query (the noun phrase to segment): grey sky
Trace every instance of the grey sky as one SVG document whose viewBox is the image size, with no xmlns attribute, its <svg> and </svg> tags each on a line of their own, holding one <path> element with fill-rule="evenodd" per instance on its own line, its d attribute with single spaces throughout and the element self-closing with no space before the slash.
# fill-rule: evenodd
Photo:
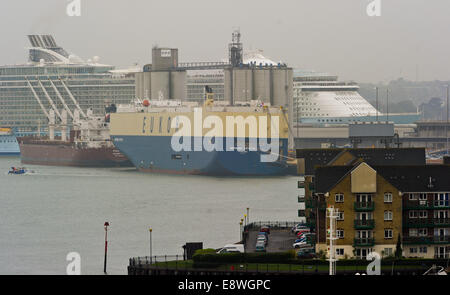
<svg viewBox="0 0 450 295">
<path fill-rule="evenodd" d="M 101 62 L 123 67 L 137 62 L 142 65 L 151 61 L 150 52 L 152 45 L 179 47 L 181 61 L 219 60 L 224 58 L 233 28 L 240 27 L 245 48 L 262 49 L 267 56 L 276 61 L 281 60 L 294 67 L 327 72 L 339 75 L 341 79 L 362 82 L 386 81 L 400 77 L 415 80 L 417 71 L 419 80 L 450 80 L 450 0 L 381 0 L 381 17 L 369 17 L 366 13 L 366 5 L 373 0 L 220 0 L 184 0 L 180 1 L 126 0 L 81 0 L 81 17 L 70 17 L 66 15 L 66 6 L 71 0 L 1 0 L 0 5 L 0 29 L 2 38 L 0 64 L 23 63 L 27 59 L 25 47 L 29 46 L 25 35 L 33 33 L 48 33 L 54 35 L 57 42 L 67 50 L 85 59 L 98 55 Z"/>
</svg>

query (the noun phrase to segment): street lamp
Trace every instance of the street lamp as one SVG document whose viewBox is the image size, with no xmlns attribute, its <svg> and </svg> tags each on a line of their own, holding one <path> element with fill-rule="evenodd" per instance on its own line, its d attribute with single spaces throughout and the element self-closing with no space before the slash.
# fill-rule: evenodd
<svg viewBox="0 0 450 295">
<path fill-rule="evenodd" d="M 107 232 L 109 224 L 109 222 L 105 222 L 104 224 L 105 234 L 105 246 L 104 263 L 104 273 L 107 274 L 107 270 L 106 272 L 107 266 L 107 242 L 108 244 L 107 239 Z"/>
<path fill-rule="evenodd" d="M 240 241 L 242 241 L 243 240 L 242 229 L 243 222 L 241 218 L 240 225 Z"/>
<path fill-rule="evenodd" d="M 375 87 L 376 93 L 376 120 L 378 123 L 378 87 Z"/>
<path fill-rule="evenodd" d="M 387 121 L 386 123 L 390 122 L 389 121 L 389 89 L 386 89 L 386 115 Z"/>
<path fill-rule="evenodd" d="M 447 94 L 446 111 L 446 121 L 445 125 L 446 141 L 446 155 L 449 156 L 449 138 L 448 134 L 449 116 L 449 85 L 446 86 L 447 90 Z"/>
<path fill-rule="evenodd" d="M 149 233 L 150 249 L 150 265 L 152 262 L 152 228 L 149 228 Z"/>
<path fill-rule="evenodd" d="M 248 207 L 246 208 L 247 212 L 247 217 L 248 225 L 250 223 L 249 220 L 249 209 L 251 208 Z"/>
<path fill-rule="evenodd" d="M 245 227 L 248 223 L 247 218 L 247 214 L 244 214 L 244 225 Z"/>
</svg>

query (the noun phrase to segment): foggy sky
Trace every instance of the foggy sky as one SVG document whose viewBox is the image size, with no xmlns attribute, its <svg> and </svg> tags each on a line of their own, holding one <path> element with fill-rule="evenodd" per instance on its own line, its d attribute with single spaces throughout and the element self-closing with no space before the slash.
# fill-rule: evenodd
<svg viewBox="0 0 450 295">
<path fill-rule="evenodd" d="M 151 62 L 151 47 L 155 45 L 179 48 L 179 61 L 209 61 L 222 60 L 226 55 L 233 28 L 240 27 L 244 48 L 263 49 L 266 56 L 276 61 L 282 60 L 292 67 L 338 74 L 341 80 L 353 80 L 359 82 L 384 82 L 401 77 L 412 80 L 450 80 L 450 0 L 381 0 L 381 17 L 369 17 L 366 13 L 366 6 L 372 0 L 220 0 L 163 0 L 81 0 L 81 17 L 69 17 L 66 13 L 66 5 L 72 0 L 0 0 L 0 20 L 1 44 L 0 65 L 26 62 L 28 41 L 25 35 L 44 33 L 53 35 L 60 46 L 84 59 L 100 56 L 100 62 L 126 68 L 136 62 L 142 65 Z"/>
</svg>

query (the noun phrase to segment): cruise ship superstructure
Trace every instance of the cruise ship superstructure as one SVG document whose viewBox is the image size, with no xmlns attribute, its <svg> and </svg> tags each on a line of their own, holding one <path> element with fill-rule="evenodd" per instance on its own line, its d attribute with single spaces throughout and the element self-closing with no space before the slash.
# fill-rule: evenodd
<svg viewBox="0 0 450 295">
<path fill-rule="evenodd" d="M 46 134 L 47 116 L 42 110 L 56 109 L 60 110 L 64 108 L 61 98 L 66 102 L 70 109 L 74 109 L 77 103 L 85 111 L 92 107 L 94 114 L 102 114 L 106 105 L 112 103 L 125 103 L 133 99 L 135 90 L 134 81 L 134 72 L 142 70 L 136 69 L 116 70 L 114 66 L 99 63 L 99 58 L 95 56 L 85 61 L 59 47 L 52 35 L 29 35 L 28 62 L 22 64 L 0 66 L 0 126 L 8 126 L 13 127 L 17 136 Z M 71 124 L 71 117 L 68 122 Z"/>
<path fill-rule="evenodd" d="M 388 114 L 381 113 L 375 108 L 364 98 L 358 93 L 359 87 L 357 83 L 353 82 L 343 82 L 339 81 L 337 76 L 310 71 L 298 70 L 294 70 L 293 87 L 293 108 L 294 122 L 300 123 L 323 124 L 348 124 L 361 122 L 391 121 L 397 124 L 409 124 L 413 123 L 419 119 L 419 114 L 415 113 L 397 114 Z"/>
</svg>

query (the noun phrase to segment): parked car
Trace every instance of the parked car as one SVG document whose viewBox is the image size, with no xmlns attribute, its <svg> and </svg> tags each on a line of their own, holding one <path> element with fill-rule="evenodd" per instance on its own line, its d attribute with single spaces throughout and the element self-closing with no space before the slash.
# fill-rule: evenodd
<svg viewBox="0 0 450 295">
<path fill-rule="evenodd" d="M 266 225 L 265 225 L 261 226 L 261 227 L 260 231 L 263 232 L 268 232 L 266 233 L 270 234 L 270 227 Z"/>
<path fill-rule="evenodd" d="M 219 254 L 224 253 L 237 252 L 244 253 L 244 245 L 242 244 L 227 244 L 216 252 L 217 253 Z"/>
<path fill-rule="evenodd" d="M 308 228 L 298 228 L 293 231 L 296 235 L 297 234 L 300 232 L 308 232 L 312 231 Z"/>
<path fill-rule="evenodd" d="M 268 238 L 269 237 L 267 232 L 260 231 L 258 234 L 259 235 L 263 235 L 267 237 Z"/>
<path fill-rule="evenodd" d="M 305 229 L 309 228 L 309 227 L 302 223 L 298 223 L 300 224 L 297 224 L 291 228 L 291 232 L 293 232 L 299 229 Z"/>
<path fill-rule="evenodd" d="M 266 250 L 265 243 L 263 242 L 257 242 L 256 244 L 255 251 L 258 252 L 266 252 Z"/>
<path fill-rule="evenodd" d="M 315 253 L 315 249 L 313 248 L 304 248 L 297 252 L 297 257 L 301 259 L 306 259 L 315 258 L 317 257 Z"/>
<path fill-rule="evenodd" d="M 294 242 L 294 244 L 299 242 L 306 241 L 306 238 L 298 238 L 300 239 L 296 239 Z"/>
<path fill-rule="evenodd" d="M 306 240 L 302 241 L 301 241 L 293 244 L 294 249 L 295 248 L 299 248 L 307 246 L 311 247 L 310 246 L 309 242 L 308 244 Z"/>
<path fill-rule="evenodd" d="M 260 241 L 264 242 L 265 245 L 267 245 L 268 241 L 267 237 L 263 235 L 259 235 L 257 238 L 257 242 L 261 242 Z"/>
<path fill-rule="evenodd" d="M 297 236 L 298 237 L 307 233 L 311 233 L 308 231 L 301 231 L 296 234 Z"/>
</svg>

